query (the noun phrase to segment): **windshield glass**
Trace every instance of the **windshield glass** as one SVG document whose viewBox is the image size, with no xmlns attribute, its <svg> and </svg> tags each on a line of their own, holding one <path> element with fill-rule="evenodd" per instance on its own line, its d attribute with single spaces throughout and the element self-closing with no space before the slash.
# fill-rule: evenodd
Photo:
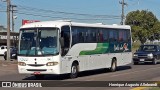
<svg viewBox="0 0 160 90">
<path fill-rule="evenodd" d="M 152 46 L 151 44 L 151 46 L 147 45 L 145 46 L 141 46 L 139 50 L 140 51 L 152 52 L 156 51 L 156 46 Z"/>
<path fill-rule="evenodd" d="M 21 29 L 20 32 L 20 40 L 19 44 L 20 42 L 19 53 L 21 55 L 54 55 L 59 53 L 58 40 L 59 42 L 58 37 L 58 29 L 56 28 L 33 28 L 31 29 Z"/>
</svg>

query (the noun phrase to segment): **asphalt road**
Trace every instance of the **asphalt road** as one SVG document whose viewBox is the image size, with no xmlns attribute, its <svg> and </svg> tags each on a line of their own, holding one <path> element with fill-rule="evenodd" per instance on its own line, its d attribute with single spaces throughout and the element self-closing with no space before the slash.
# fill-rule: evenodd
<svg viewBox="0 0 160 90">
<path fill-rule="evenodd" d="M 0 60 L 4 60 L 3 56 L 1 54 L 0 56 Z"/>
<path fill-rule="evenodd" d="M 18 74 L 17 67 L 17 65 L 15 64 L 10 63 L 8 64 L 1 64 L 0 67 L 0 81 L 160 81 L 160 64 L 154 65 L 149 64 L 133 65 L 131 64 L 126 66 L 120 67 L 118 67 L 118 71 L 114 72 L 110 72 L 106 70 L 101 70 L 89 71 L 80 73 L 79 77 L 74 79 L 69 79 L 66 74 L 61 76 L 49 75 L 45 76 L 44 80 L 36 80 L 36 78 L 32 75 L 22 75 Z M 26 90 L 44 90 L 42 89 L 51 90 L 59 90 L 63 89 L 70 90 L 84 90 L 88 89 L 95 90 L 99 89 L 104 90 L 128 90 L 132 88 L 128 87 L 107 87 L 55 87 L 49 88 L 50 87 L 46 88 L 23 88 Z M 73 86 L 77 84 L 82 84 L 81 82 L 79 83 L 73 83 L 75 82 L 71 83 L 70 82 L 71 86 Z M 11 90 L 15 89 L 15 88 L 3 88 L 3 90 L 5 90 L 13 89 Z M 60 86 L 64 86 L 66 85 L 62 85 Z M 20 88 L 16 88 L 17 89 L 15 90 L 19 89 Z M 11 62 L 16 62 L 14 61 L 13 61 Z"/>
</svg>

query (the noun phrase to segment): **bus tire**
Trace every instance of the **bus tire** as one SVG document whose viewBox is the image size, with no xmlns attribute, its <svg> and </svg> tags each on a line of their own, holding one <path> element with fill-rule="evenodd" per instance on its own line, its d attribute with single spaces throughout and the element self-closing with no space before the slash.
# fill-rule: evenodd
<svg viewBox="0 0 160 90">
<path fill-rule="evenodd" d="M 70 78 L 74 79 L 72 78 L 77 78 L 78 74 L 78 65 L 75 63 L 73 63 L 71 67 L 71 68 Z"/>
<path fill-rule="evenodd" d="M 115 72 L 117 68 L 117 63 L 116 59 L 113 59 L 111 65 L 110 71 L 113 72 Z"/>
</svg>

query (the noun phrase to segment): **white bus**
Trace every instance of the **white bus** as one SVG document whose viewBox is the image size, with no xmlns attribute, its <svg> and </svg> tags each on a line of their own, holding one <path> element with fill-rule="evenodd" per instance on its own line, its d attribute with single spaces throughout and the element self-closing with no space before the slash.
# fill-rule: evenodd
<svg viewBox="0 0 160 90">
<path fill-rule="evenodd" d="M 61 20 L 63 21 L 52 21 L 38 22 L 24 25 L 20 29 L 18 59 L 18 69 L 20 74 L 32 74 L 36 76 L 38 78 L 43 76 L 46 74 L 65 74 L 69 73 L 71 78 L 76 78 L 79 72 L 88 70 L 92 70 L 104 68 L 110 68 L 111 71 L 115 71 L 118 66 L 126 65 L 132 62 L 131 41 L 131 27 L 126 25 L 114 25 L 94 24 L 80 23 L 69 21 L 65 21 Z"/>
</svg>

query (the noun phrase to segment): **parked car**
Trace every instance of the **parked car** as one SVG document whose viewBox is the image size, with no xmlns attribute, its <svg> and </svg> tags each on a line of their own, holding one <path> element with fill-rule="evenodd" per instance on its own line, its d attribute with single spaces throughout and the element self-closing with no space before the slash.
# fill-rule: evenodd
<svg viewBox="0 0 160 90">
<path fill-rule="evenodd" d="M 7 50 L 7 46 L 0 46 L 0 55 L 4 55 L 4 54 Z"/>
<path fill-rule="evenodd" d="M 141 45 L 138 50 L 134 53 L 133 58 L 133 62 L 135 65 L 141 62 L 146 63 L 147 62 L 151 62 L 153 64 L 157 64 L 157 62 L 160 62 L 160 46 L 158 45 Z"/>
<path fill-rule="evenodd" d="M 10 50 L 10 58 L 13 59 L 17 59 L 17 48 L 13 47 L 11 47 Z M 4 54 L 4 59 L 7 60 L 7 50 Z"/>
</svg>

